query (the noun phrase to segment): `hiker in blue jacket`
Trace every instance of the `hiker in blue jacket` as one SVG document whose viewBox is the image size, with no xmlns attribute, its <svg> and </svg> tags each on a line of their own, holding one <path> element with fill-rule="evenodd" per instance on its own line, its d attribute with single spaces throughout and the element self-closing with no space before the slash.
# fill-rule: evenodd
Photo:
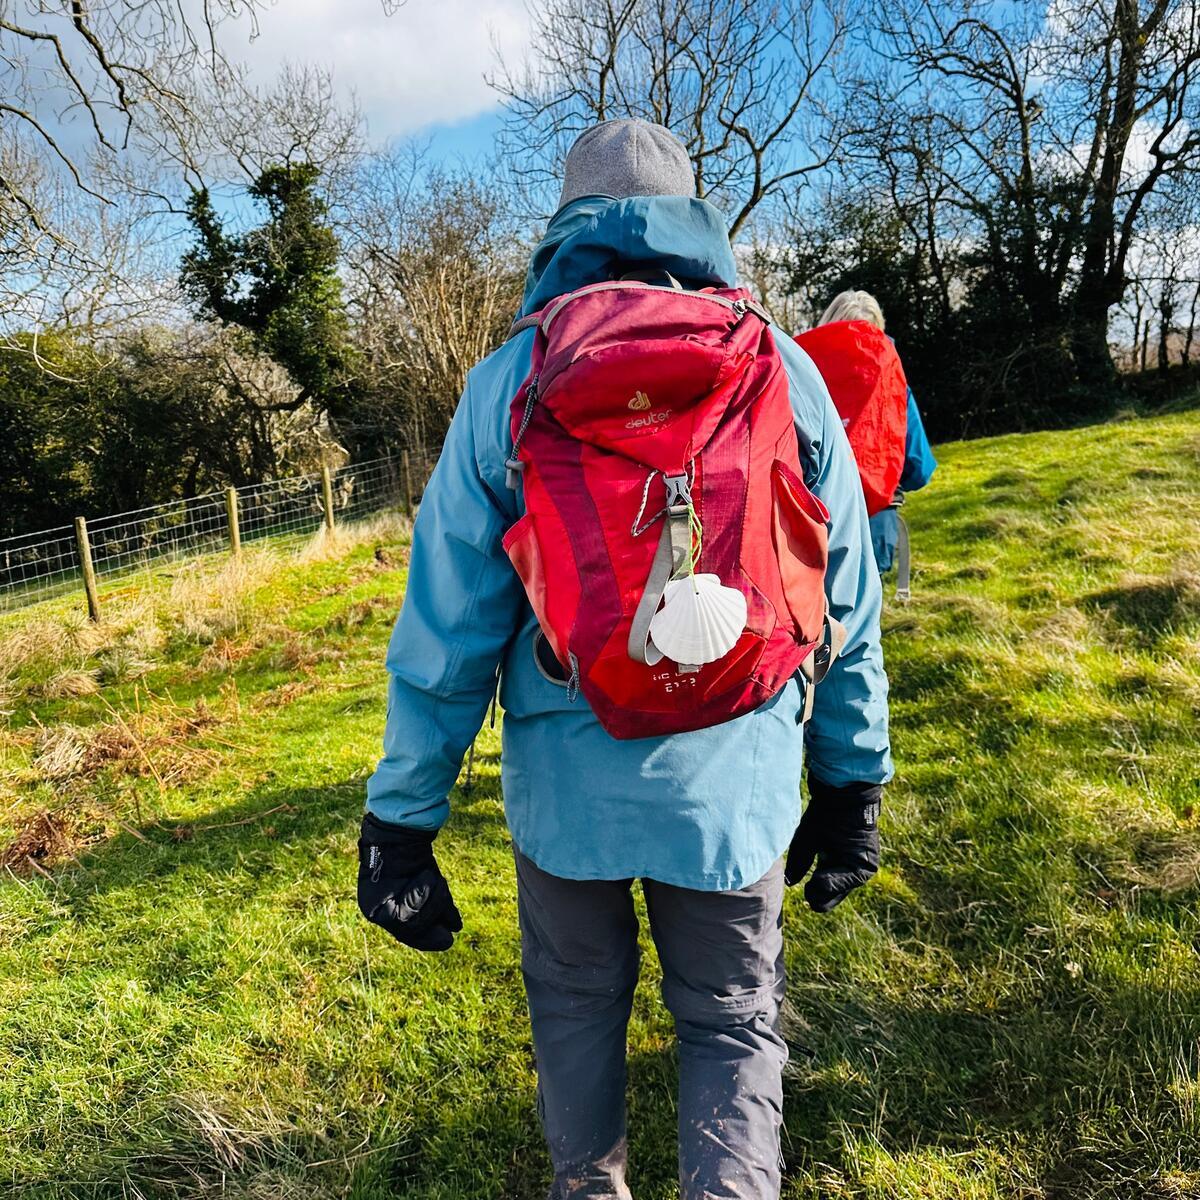
<svg viewBox="0 0 1200 1200">
<path fill-rule="evenodd" d="M 779 1029 L 784 986 L 782 911 L 784 885 L 809 875 L 804 894 L 812 908 L 826 912 L 877 871 L 880 787 L 892 776 L 879 622 L 881 596 L 861 489 L 844 431 L 815 366 L 790 338 L 778 331 L 808 484 L 829 508 L 828 610 L 848 629 L 846 646 L 817 690 L 811 721 L 802 726 L 805 682 L 799 675 L 759 709 L 719 726 L 667 737 L 615 741 L 537 656 L 537 622 L 500 541 L 522 512 L 520 492 L 506 487 L 505 461 L 511 449 L 509 404 L 528 373 L 534 331 L 519 332 L 472 370 L 415 523 L 408 591 L 386 655 L 390 678 L 383 758 L 368 785 L 360 848 L 359 903 L 366 917 L 418 950 L 447 950 L 463 923 L 432 852 L 463 757 L 482 725 L 499 670 L 503 726 L 502 785 L 515 854 L 522 958 L 538 1072 L 539 1107 L 554 1169 L 554 1198 L 626 1198 L 625 1035 L 638 971 L 637 927 L 630 885 L 640 879 L 663 972 L 662 992 L 679 1037 L 679 1141 L 681 1197 L 774 1200 L 779 1194 L 783 1070 L 788 1053 Z M 666 129 L 636 121 L 612 121 L 585 131 L 567 157 L 560 206 L 532 257 L 521 312 L 534 313 L 557 295 L 635 270 L 666 271 L 690 286 L 732 286 L 737 272 L 721 214 L 697 198 L 687 152 Z M 810 800 L 801 818 L 799 788 L 807 751 Z"/>
<path fill-rule="evenodd" d="M 901 519 L 898 511 L 905 493 L 919 490 L 928 484 L 937 466 L 912 390 L 909 386 L 907 394 L 907 415 L 904 465 L 898 488 L 898 503 L 870 517 L 871 543 L 879 572 L 884 575 L 893 567 L 901 537 Z M 835 296 L 817 324 L 822 325 L 838 321 L 865 320 L 885 331 L 885 319 L 878 301 L 866 291 L 847 290 Z M 905 579 L 903 589 L 908 586 Z"/>
</svg>

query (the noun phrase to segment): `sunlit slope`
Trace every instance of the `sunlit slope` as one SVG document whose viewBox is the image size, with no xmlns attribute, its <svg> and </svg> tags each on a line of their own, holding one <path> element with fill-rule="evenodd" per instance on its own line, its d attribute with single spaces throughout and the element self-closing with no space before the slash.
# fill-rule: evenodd
<svg viewBox="0 0 1200 1200">
<path fill-rule="evenodd" d="M 256 560 L 214 576 L 207 567 L 94 631 L 71 619 L 3 630 L 0 747 L 0 1161 L 0 1189 L 24 1196 L 402 1197 L 406 1200 L 541 1200 L 548 1182 L 519 969 L 511 861 L 498 786 L 499 732 L 483 732 L 472 789 L 457 788 L 438 851 L 464 914 L 466 932 L 448 956 L 415 956 L 363 924 L 352 901 L 358 813 L 384 719 L 383 650 L 405 581 L 405 530 L 386 528 L 296 565 Z M 792 895 L 787 912 L 793 1060 L 786 1110 L 787 1197 L 1101 1200 L 1200 1197 L 1200 827 L 1200 551 L 1200 414 L 940 447 L 935 482 L 907 505 L 916 567 L 912 604 L 885 606 L 898 775 L 885 802 L 885 868 L 878 880 L 827 918 L 809 914 Z M 672 1040 L 649 944 L 630 1037 L 632 1186 L 640 1200 L 675 1197 Z"/>
</svg>

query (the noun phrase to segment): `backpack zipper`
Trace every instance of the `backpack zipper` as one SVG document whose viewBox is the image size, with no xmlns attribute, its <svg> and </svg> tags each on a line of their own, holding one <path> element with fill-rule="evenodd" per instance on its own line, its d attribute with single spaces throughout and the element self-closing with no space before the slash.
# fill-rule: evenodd
<svg viewBox="0 0 1200 1200">
<path fill-rule="evenodd" d="M 562 309 L 574 300 L 596 292 L 619 289 L 638 290 L 665 290 L 655 285 L 630 281 L 609 281 L 582 288 L 560 299 L 548 312 L 541 322 L 542 333 L 548 335 L 552 323 Z M 740 318 L 748 311 L 752 310 L 764 320 L 768 320 L 766 313 L 759 306 L 751 304 L 744 299 L 731 300 L 711 294 L 684 289 L 672 290 L 671 294 L 689 296 L 720 305 L 732 311 Z"/>
</svg>

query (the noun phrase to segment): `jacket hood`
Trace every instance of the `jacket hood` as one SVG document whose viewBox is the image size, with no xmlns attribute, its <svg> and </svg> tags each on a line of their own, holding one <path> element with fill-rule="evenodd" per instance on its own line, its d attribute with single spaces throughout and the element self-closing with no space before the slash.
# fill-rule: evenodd
<svg viewBox="0 0 1200 1200">
<path fill-rule="evenodd" d="M 600 196 L 584 196 L 565 205 L 555 214 L 530 261 L 521 310 L 522 316 L 538 311 L 554 298 L 588 284 L 616 278 L 631 270 L 662 269 L 693 286 L 735 287 L 736 267 L 722 214 L 707 201 L 679 196 L 636 197 L 617 200 Z"/>
</svg>

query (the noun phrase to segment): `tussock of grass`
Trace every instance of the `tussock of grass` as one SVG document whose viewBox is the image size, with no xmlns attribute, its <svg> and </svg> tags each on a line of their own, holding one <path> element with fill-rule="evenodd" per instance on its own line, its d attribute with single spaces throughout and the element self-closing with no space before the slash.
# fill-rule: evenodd
<svg viewBox="0 0 1200 1200">
<path fill-rule="evenodd" d="M 89 731 L 65 723 L 42 732 L 37 742 L 33 760 L 33 765 L 40 776 L 51 783 L 68 779 L 78 774 L 84 769 L 90 739 Z"/>
<path fill-rule="evenodd" d="M 297 556 L 302 563 L 315 563 L 341 560 L 354 549 L 373 543 L 380 549 L 389 544 L 395 547 L 408 540 L 411 535 L 411 519 L 399 513 L 385 512 L 359 523 L 337 527 L 331 532 L 323 528 L 311 539 Z"/>
<path fill-rule="evenodd" d="M 203 644 L 236 635 L 245 629 L 254 611 L 254 593 L 279 572 L 281 566 L 279 556 L 269 549 L 255 549 L 226 559 L 215 569 L 204 559 L 185 565 L 172 581 L 166 603 L 167 612 L 174 618 L 174 627 L 184 639 Z"/>
<path fill-rule="evenodd" d="M 362 783 L 377 759 L 385 699 L 381 660 L 404 580 L 406 524 L 314 547 L 301 563 L 276 556 L 238 566 L 204 563 L 126 609 L 115 604 L 104 629 L 46 629 L 0 656 L 12 707 L 0 754 L 0 1180 L 31 1200 L 84 1196 L 538 1200 L 549 1173 L 536 1122 L 534 1080 L 519 971 L 510 856 L 498 787 L 499 733 L 483 731 L 472 791 L 456 790 L 438 849 L 467 924 L 448 956 L 413 956 L 362 924 L 352 897 Z M 886 798 L 885 865 L 876 883 L 825 919 L 788 897 L 789 1036 L 797 1043 L 786 1089 L 785 1200 L 1181 1200 L 1200 1195 L 1200 744 L 1200 616 L 1194 603 L 1198 412 L 1150 420 L 944 447 L 935 484 L 907 504 L 916 566 L 913 603 L 884 613 L 898 775 Z M 632 1184 L 639 1200 L 676 1196 L 670 1022 L 657 997 L 655 957 L 649 951 L 630 1034 Z M 51 697 L 43 684 L 64 670 L 99 671 L 99 693 Z M 149 673 L 101 670 L 112 653 L 153 664 Z M 71 822 L 61 844 L 39 821 Z"/>
<path fill-rule="evenodd" d="M 100 690 L 100 670 L 94 669 L 69 668 L 50 677 L 41 685 L 40 694 L 49 699 L 65 699 L 90 695 Z"/>
</svg>

